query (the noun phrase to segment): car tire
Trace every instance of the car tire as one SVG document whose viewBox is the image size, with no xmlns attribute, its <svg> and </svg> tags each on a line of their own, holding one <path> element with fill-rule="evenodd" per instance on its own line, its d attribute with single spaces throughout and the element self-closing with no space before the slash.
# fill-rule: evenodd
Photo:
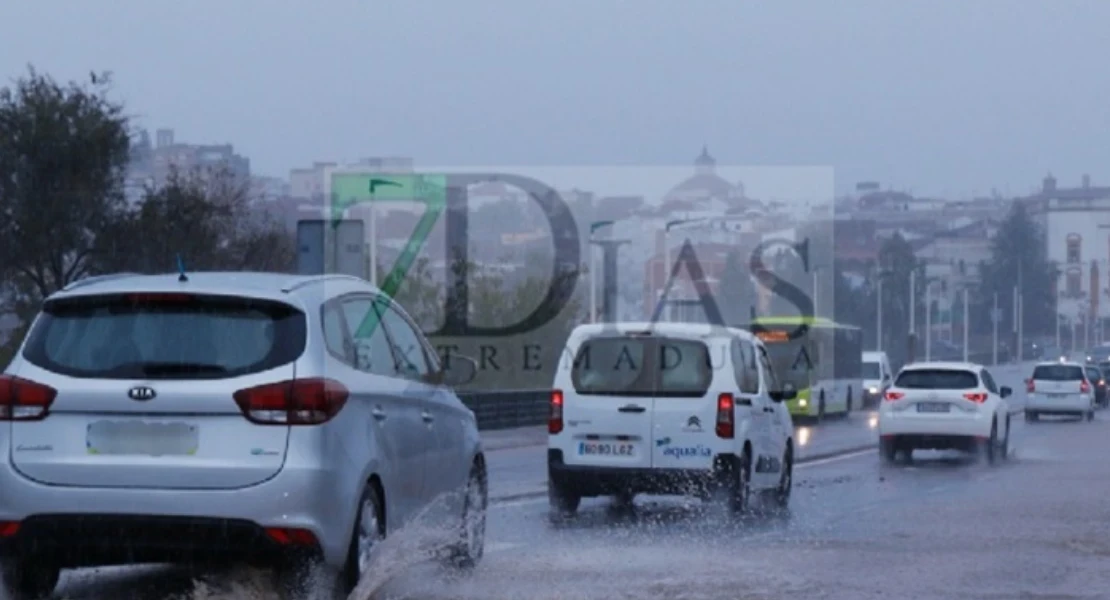
<svg viewBox="0 0 1110 600">
<path fill-rule="evenodd" d="M 464 491 L 462 519 L 460 523 L 459 540 L 449 548 L 449 563 L 453 568 L 464 571 L 472 569 L 478 564 L 484 555 L 488 501 L 488 478 L 485 470 L 480 463 L 475 463 L 472 468 Z"/>
<path fill-rule="evenodd" d="M 61 569 L 55 566 L 16 558 L 9 558 L 0 563 L 0 575 L 3 579 L 3 587 L 7 598 L 11 600 L 35 600 L 50 597 L 57 586 L 60 576 Z"/>
<path fill-rule="evenodd" d="M 979 448 L 980 454 L 988 465 L 995 465 L 997 460 L 998 438 L 998 428 L 996 419 L 992 424 L 991 430 L 988 439 L 984 442 L 980 443 Z"/>
<path fill-rule="evenodd" d="M 367 482 L 360 497 L 349 547 L 347 561 L 338 579 L 343 594 L 350 594 L 358 584 L 369 564 L 373 551 L 385 538 L 387 529 L 385 523 L 385 505 L 381 493 L 376 485 Z"/>
<path fill-rule="evenodd" d="M 751 476 L 752 458 L 749 450 L 745 448 L 739 458 L 731 465 L 717 474 L 717 483 L 715 493 L 715 498 L 717 502 L 724 505 L 730 514 L 737 516 L 744 516 L 749 512 L 751 493 Z"/>
<path fill-rule="evenodd" d="M 897 438 L 886 438 L 880 440 L 879 448 L 882 462 L 889 465 L 894 465 L 897 461 L 897 456 L 899 449 L 897 442 Z"/>
<path fill-rule="evenodd" d="M 782 467 L 782 472 L 778 486 L 768 492 L 767 497 L 773 507 L 780 511 L 788 509 L 792 493 L 793 483 L 793 455 L 792 448 L 788 447 L 784 453 Z"/>
<path fill-rule="evenodd" d="M 1092 409 L 1088 410 L 1086 414 L 1086 420 L 1089 422 L 1093 421 L 1095 417 L 1095 411 L 1092 407 Z"/>
<path fill-rule="evenodd" d="M 1025 418 L 1026 422 L 1030 422 L 1030 423 L 1038 421 L 1039 417 L 1038 413 L 1031 411 L 1025 411 Z"/>
<path fill-rule="evenodd" d="M 1010 440 L 1012 432 L 1011 425 L 1011 419 L 1008 415 L 1005 422 L 1006 426 L 1006 436 L 1001 442 L 999 452 L 999 457 L 1003 462 L 1009 459 L 1011 455 Z"/>
<path fill-rule="evenodd" d="M 550 519 L 554 522 L 560 522 L 566 519 L 573 517 L 577 512 L 581 502 L 581 495 L 574 493 L 559 485 L 554 481 L 549 479 L 548 485 L 549 513 Z"/>
</svg>

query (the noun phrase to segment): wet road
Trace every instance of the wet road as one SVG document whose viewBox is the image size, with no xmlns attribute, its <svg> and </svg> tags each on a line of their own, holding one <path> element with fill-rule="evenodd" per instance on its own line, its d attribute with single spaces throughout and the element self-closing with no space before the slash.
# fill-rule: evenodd
<svg viewBox="0 0 1110 600">
<path fill-rule="evenodd" d="M 577 519 L 557 527 L 547 523 L 546 497 L 528 497 L 491 506 L 487 557 L 468 578 L 451 579 L 434 566 L 419 562 L 410 548 L 420 545 L 420 529 L 400 532 L 380 557 L 384 573 L 397 574 L 380 588 L 374 598 L 486 600 L 653 599 L 904 598 L 973 598 L 1006 600 L 1022 598 L 1106 598 L 1110 589 L 1110 461 L 1110 413 L 1103 412 L 1091 423 L 1052 419 L 1030 425 L 1015 419 L 1014 459 L 997 467 L 971 462 L 958 454 L 918 453 L 912 465 L 884 467 L 873 450 L 798 465 L 790 515 L 756 516 L 739 522 L 700 502 L 642 497 L 631 511 L 615 509 L 604 500 L 586 500 Z M 191 577 L 159 569 L 143 573 L 132 569 L 90 576 L 83 573 L 68 577 L 62 597 L 110 600 L 166 598 L 169 593 L 189 593 Z M 184 597 L 205 598 L 273 598 L 273 593 L 240 589 Z M 1019 372 L 1000 381 L 1015 388 L 1018 406 L 1023 396 Z"/>
</svg>

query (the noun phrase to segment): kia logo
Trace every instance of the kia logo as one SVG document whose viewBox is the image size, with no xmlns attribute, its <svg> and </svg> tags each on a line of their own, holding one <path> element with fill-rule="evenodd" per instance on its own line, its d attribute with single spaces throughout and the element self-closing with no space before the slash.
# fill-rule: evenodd
<svg viewBox="0 0 1110 600">
<path fill-rule="evenodd" d="M 148 401 L 152 399 L 157 395 L 153 388 L 145 386 L 138 386 L 128 390 L 128 396 L 132 399 L 138 401 Z"/>
</svg>

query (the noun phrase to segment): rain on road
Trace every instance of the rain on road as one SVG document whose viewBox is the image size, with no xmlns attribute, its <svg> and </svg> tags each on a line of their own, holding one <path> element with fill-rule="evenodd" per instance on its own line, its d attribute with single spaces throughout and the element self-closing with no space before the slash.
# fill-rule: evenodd
<svg viewBox="0 0 1110 600">
<path fill-rule="evenodd" d="M 994 469 L 956 455 L 919 453 L 912 465 L 881 466 L 874 451 L 799 465 L 790 515 L 752 517 L 739 523 L 696 501 L 642 498 L 632 511 L 616 510 L 603 500 L 585 501 L 577 519 L 555 527 L 547 521 L 546 498 L 527 498 L 491 506 L 487 556 L 478 569 L 467 577 L 451 579 L 431 565 L 415 563 L 400 532 L 396 550 L 384 550 L 380 559 L 395 575 L 373 597 L 418 600 L 729 599 L 828 598 L 860 599 L 885 597 L 916 598 L 1101 598 L 1110 587 L 1110 572 L 1103 567 L 1110 554 L 1110 486 L 1110 414 L 1100 413 L 1094 423 L 1049 420 L 1027 425 L 1015 419 L 1015 459 Z M 91 600 L 158 599 L 170 597 L 277 597 L 240 590 L 190 595 L 190 576 L 176 572 L 128 569 L 92 575 L 72 573 L 59 597 Z M 1000 382 L 1022 392 L 1019 377 Z"/>
</svg>

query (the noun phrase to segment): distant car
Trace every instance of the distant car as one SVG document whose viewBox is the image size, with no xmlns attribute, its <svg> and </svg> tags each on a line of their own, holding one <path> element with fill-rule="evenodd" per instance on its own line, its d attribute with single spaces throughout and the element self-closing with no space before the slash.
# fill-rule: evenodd
<svg viewBox="0 0 1110 600">
<path fill-rule="evenodd" d="M 474 416 L 447 386 L 473 377 L 474 363 L 456 356 L 443 368 L 425 337 L 398 305 L 362 279 L 339 276 L 310 277 L 257 273 L 196 273 L 187 275 L 111 276 L 80 281 L 47 298 L 19 354 L 0 378 L 0 444 L 0 568 L 9 599 L 48 597 L 64 568 L 143 563 L 242 562 L 274 567 L 291 597 L 306 593 L 297 576 L 311 569 L 316 583 L 334 581 L 349 591 L 367 569 L 373 545 L 419 514 L 442 527 L 452 564 L 467 567 L 482 558 L 487 497 L 485 462 Z"/>
<path fill-rule="evenodd" d="M 1026 420 L 1035 421 L 1042 415 L 1072 415 L 1093 420 L 1095 411 L 1095 386 L 1090 380 L 1084 365 L 1077 362 L 1063 361 L 1047 361 L 1035 365 L 1032 375 L 1027 381 Z"/>
<path fill-rule="evenodd" d="M 559 521 L 575 514 L 583 497 L 611 496 L 628 505 L 636 494 L 693 494 L 719 502 L 733 513 L 747 512 L 751 492 L 760 491 L 775 507 L 786 507 L 790 499 L 795 453 L 792 418 L 785 404 L 797 391 L 779 383 L 763 343 L 748 331 L 689 323 L 609 323 L 576 326 L 567 341 L 568 368 L 558 368 L 554 379 L 549 426 L 548 483 L 551 516 Z"/>
<path fill-rule="evenodd" d="M 1088 364 L 1085 368 L 1085 373 L 1094 390 L 1095 402 L 1097 406 L 1105 406 L 1107 399 L 1107 383 L 1103 371 L 1095 365 Z"/>
<path fill-rule="evenodd" d="M 864 388 L 863 402 L 864 406 L 873 406 L 880 403 L 886 391 L 892 383 L 893 377 L 888 356 L 884 351 L 867 351 L 862 353 L 863 384 Z"/>
<path fill-rule="evenodd" d="M 952 449 L 980 452 L 992 463 L 1007 458 L 1009 452 L 1010 424 L 1009 397 L 1013 392 L 1008 386 L 999 387 L 987 368 L 979 364 L 956 362 L 922 362 L 908 365 L 899 372 L 892 387 L 887 391 L 879 412 L 878 425 L 881 455 L 884 461 L 894 463 L 901 452 L 908 458 L 917 449 Z"/>
<path fill-rule="evenodd" d="M 1102 362 L 1110 361 L 1110 344 L 1103 344 L 1087 350 L 1086 355 L 1086 362 L 1090 364 L 1096 364 Z"/>
</svg>

